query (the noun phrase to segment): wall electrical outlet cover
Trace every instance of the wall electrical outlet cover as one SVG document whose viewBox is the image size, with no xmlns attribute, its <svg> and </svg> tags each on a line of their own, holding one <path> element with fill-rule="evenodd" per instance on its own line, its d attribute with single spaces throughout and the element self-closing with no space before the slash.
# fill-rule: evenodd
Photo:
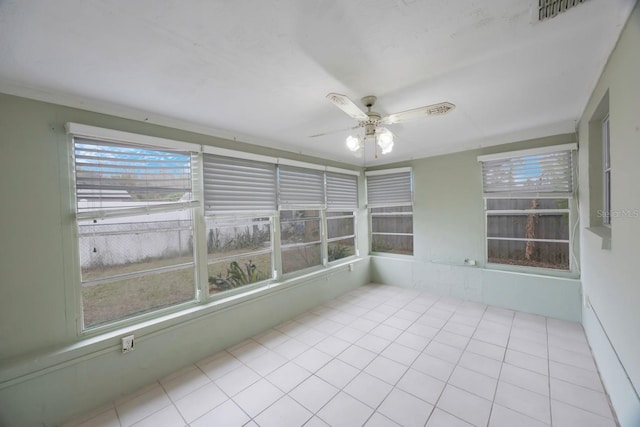
<svg viewBox="0 0 640 427">
<path fill-rule="evenodd" d="M 123 354 L 134 350 L 134 335 L 130 335 L 122 338 L 122 352 Z"/>
</svg>

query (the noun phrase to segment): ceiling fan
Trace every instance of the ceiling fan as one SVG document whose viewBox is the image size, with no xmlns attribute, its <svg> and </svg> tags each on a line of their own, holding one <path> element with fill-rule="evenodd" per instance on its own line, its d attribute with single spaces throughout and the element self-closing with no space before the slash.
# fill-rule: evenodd
<svg viewBox="0 0 640 427">
<path fill-rule="evenodd" d="M 358 125 L 350 129 L 364 128 L 364 137 L 349 135 L 346 139 L 346 144 L 349 150 L 356 152 L 364 147 L 366 141 L 375 141 L 375 156 L 377 159 L 377 146 L 383 155 L 391 152 L 394 144 L 394 137 L 393 133 L 381 125 L 392 125 L 398 123 L 402 123 L 428 116 L 441 115 L 448 113 L 455 108 L 454 104 L 446 102 L 430 105 L 393 114 L 383 117 L 378 113 L 371 110 L 376 101 L 376 96 L 371 95 L 363 97 L 361 101 L 367 108 L 367 112 L 362 111 L 358 106 L 345 95 L 334 93 L 329 93 L 326 98 L 343 111 L 350 116 L 358 120 Z M 326 135 L 326 133 L 322 134 L 314 135 L 312 137 Z"/>
</svg>

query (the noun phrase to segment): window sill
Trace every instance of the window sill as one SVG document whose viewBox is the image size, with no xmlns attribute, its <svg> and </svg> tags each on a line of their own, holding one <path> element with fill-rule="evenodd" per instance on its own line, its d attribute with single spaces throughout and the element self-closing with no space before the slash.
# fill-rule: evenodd
<svg viewBox="0 0 640 427">
<path fill-rule="evenodd" d="M 497 271 L 520 274 L 524 274 L 530 276 L 553 277 L 567 279 L 580 279 L 579 272 L 575 272 L 566 270 L 561 270 L 542 268 L 502 264 L 491 263 L 487 262 L 485 269 L 488 270 Z"/>
<path fill-rule="evenodd" d="M 373 256 L 381 257 L 402 258 L 409 259 L 414 258 L 414 254 L 400 254 L 396 253 L 378 252 L 371 252 L 370 255 Z"/>
<path fill-rule="evenodd" d="M 585 228 L 596 236 L 600 238 L 601 242 L 601 249 L 606 250 L 611 250 L 611 228 L 603 225 L 604 226 L 587 227 L 589 228 Z"/>
</svg>

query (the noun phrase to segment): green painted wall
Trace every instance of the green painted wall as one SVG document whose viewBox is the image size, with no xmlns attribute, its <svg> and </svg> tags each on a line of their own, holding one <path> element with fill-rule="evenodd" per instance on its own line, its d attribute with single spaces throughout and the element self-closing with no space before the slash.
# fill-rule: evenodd
<svg viewBox="0 0 640 427">
<path fill-rule="evenodd" d="M 67 121 L 172 139 L 322 164 L 328 162 L 304 156 L 115 117 L 0 94 L 0 198 L 2 205 L 0 212 L 0 426 L 53 425 L 134 390 L 181 367 L 231 345 L 369 281 L 369 260 L 366 254 L 355 262 L 355 270 L 350 273 L 345 265 L 272 287 L 257 298 L 231 301 L 224 304 L 194 307 L 179 315 L 168 315 L 160 321 L 152 321 L 96 336 L 79 337 L 76 331 L 77 274 L 73 257 L 74 233 L 70 184 L 71 157 L 69 138 L 63 130 Z M 119 337 L 131 333 L 136 335 L 136 351 L 123 356 L 119 350 Z M 361 248 L 367 248 L 365 216 L 359 222 Z M 331 162 L 330 166 L 349 167 Z"/>
<path fill-rule="evenodd" d="M 581 319 L 622 426 L 640 425 L 640 403 L 635 392 L 640 385 L 640 288 L 634 263 L 640 238 L 640 217 L 633 216 L 613 218 L 610 234 L 610 249 L 602 249 L 605 231 L 596 228 L 594 211 L 601 185 L 591 172 L 597 157 L 593 122 L 601 102 L 607 95 L 611 120 L 614 210 L 640 213 L 640 114 L 640 9 L 636 6 L 582 116 L 579 126 L 580 199 L 579 252 L 581 280 L 491 270 L 484 267 L 484 216 L 478 155 L 575 141 L 575 135 L 564 135 L 418 160 L 384 167 L 413 166 L 416 188 L 414 217 L 415 257 L 365 257 L 357 263 L 355 273 L 340 268 L 329 277 L 321 275 L 231 307 L 195 313 L 134 331 L 138 339 L 136 351 L 123 357 L 118 351 L 118 333 L 80 341 L 68 306 L 77 302 L 69 284 L 76 280 L 68 250 L 73 243 L 69 185 L 68 139 L 62 128 L 67 121 L 312 162 L 318 159 L 153 125 L 0 94 L 0 198 L 3 202 L 0 221 L 0 425 L 50 425 L 107 401 L 294 315 L 370 280 L 424 289 L 481 302 L 571 320 Z M 365 218 L 361 214 L 359 224 L 361 250 L 367 247 Z M 591 307 L 581 308 L 581 286 L 591 302 Z M 463 266 L 465 258 L 479 261 L 476 267 Z"/>
<path fill-rule="evenodd" d="M 579 124 L 581 225 L 582 243 L 581 254 L 583 291 L 590 301 L 590 307 L 585 308 L 583 323 L 598 365 L 622 426 L 640 426 L 640 400 L 637 393 L 640 388 L 640 285 L 637 266 L 640 229 L 640 114 L 640 5 L 636 5 L 590 98 Z M 601 208 L 602 187 L 600 137 L 603 99 L 609 105 L 612 176 L 612 210 L 619 215 L 612 218 L 610 229 L 602 228 L 596 212 Z"/>
<path fill-rule="evenodd" d="M 581 317 L 580 281 L 574 278 L 526 274 L 485 268 L 485 232 L 484 207 L 480 164 L 476 157 L 480 155 L 575 142 L 575 135 L 567 134 L 416 160 L 391 166 L 412 166 L 414 174 L 415 195 L 414 212 L 414 257 L 372 256 L 372 277 L 374 281 L 429 290 L 436 293 L 568 320 L 579 321 Z M 476 259 L 477 265 L 473 267 L 465 265 L 465 259 Z M 575 241 L 574 246 L 577 258 L 579 242 Z M 578 271 L 571 277 L 578 277 Z"/>
</svg>

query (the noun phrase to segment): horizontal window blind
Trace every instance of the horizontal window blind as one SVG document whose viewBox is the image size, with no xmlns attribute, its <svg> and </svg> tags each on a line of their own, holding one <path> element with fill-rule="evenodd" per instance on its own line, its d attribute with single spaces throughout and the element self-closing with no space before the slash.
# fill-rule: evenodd
<svg viewBox="0 0 640 427">
<path fill-rule="evenodd" d="M 276 209 L 276 172 L 275 165 L 256 161 L 213 155 L 204 154 L 203 159 L 204 193 L 205 213 L 222 212 L 263 211 L 272 211 Z"/>
<path fill-rule="evenodd" d="M 340 174 L 340 173 L 327 172 L 326 178 L 327 192 L 327 205 L 328 209 L 341 210 L 355 210 L 358 206 L 358 177 L 353 175 Z"/>
<path fill-rule="evenodd" d="M 573 150 L 568 150 L 555 152 L 518 156 L 504 159 L 488 160 L 482 161 L 483 186 L 483 193 L 571 193 L 573 189 Z"/>
<path fill-rule="evenodd" d="M 186 152 L 176 152 L 168 150 L 113 142 L 87 139 L 75 137 L 74 142 L 76 193 L 79 213 L 90 211 L 131 208 L 192 200 L 191 162 L 191 154 Z"/>
<path fill-rule="evenodd" d="M 404 171 L 404 172 L 367 176 L 367 202 L 369 207 L 401 205 L 412 204 L 412 192 L 411 171 Z"/>
<path fill-rule="evenodd" d="M 320 170 L 307 169 L 283 165 L 279 165 L 279 205 L 304 205 L 319 206 L 325 204 L 324 191 L 324 172 Z"/>
</svg>

